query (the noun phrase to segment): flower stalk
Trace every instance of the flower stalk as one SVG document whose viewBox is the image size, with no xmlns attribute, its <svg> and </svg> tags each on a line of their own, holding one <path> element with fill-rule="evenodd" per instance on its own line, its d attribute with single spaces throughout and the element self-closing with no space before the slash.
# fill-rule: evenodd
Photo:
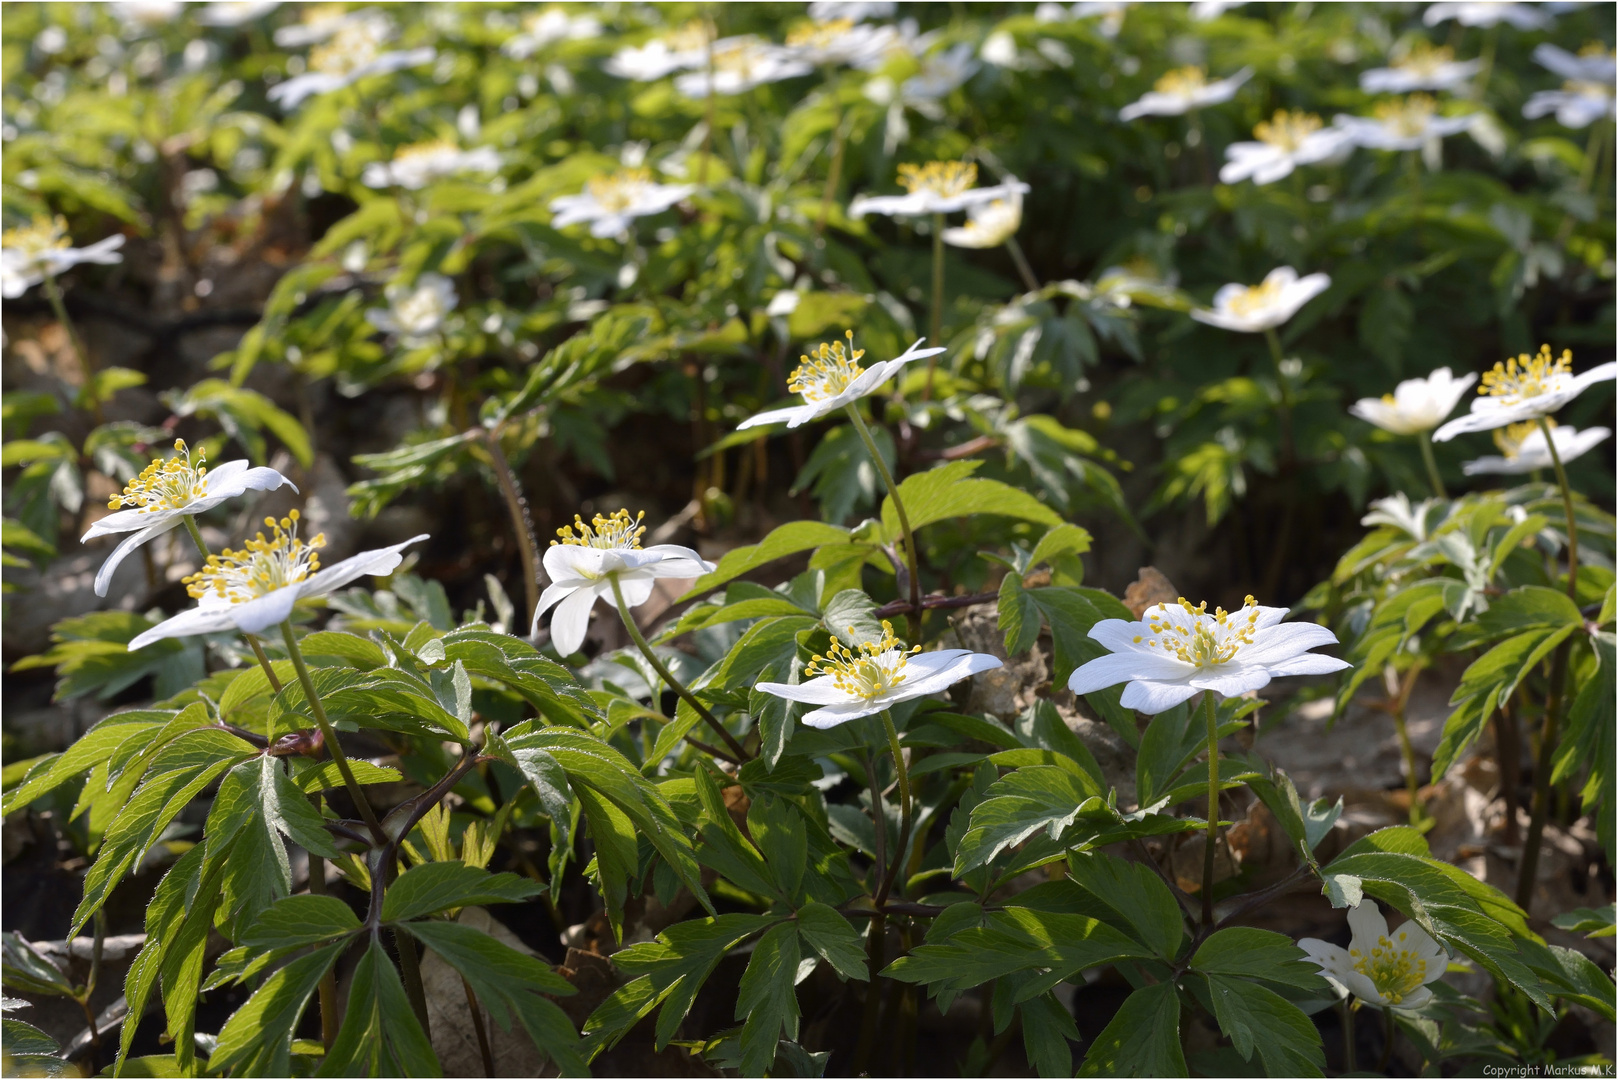
<svg viewBox="0 0 1618 1080">
<path fill-rule="evenodd" d="M 1418 442 L 1430 483 L 1436 496 L 1447 500 L 1448 496 L 1437 465 L 1430 435 L 1426 430 L 1417 433 Z"/>
<path fill-rule="evenodd" d="M 911 612 L 915 614 L 918 624 L 922 613 L 918 555 L 910 522 L 896 482 L 876 444 L 870 430 L 852 402 L 845 406 L 845 410 L 871 457 L 891 496 L 901 526 L 905 547 L 909 577 L 909 589 Z"/>
<path fill-rule="evenodd" d="M 900 880 L 900 873 L 904 864 L 912 826 L 912 800 L 908 772 L 898 734 L 892 719 L 890 710 L 884 709 L 880 714 L 888 741 L 889 749 L 895 764 L 900 801 L 901 821 L 900 833 L 890 866 L 875 898 L 875 902 L 879 907 L 884 904 L 896 880 Z M 880 830 L 884 823 L 879 821 L 878 826 Z M 903 894 L 903 884 L 901 880 L 900 889 Z"/>
<path fill-rule="evenodd" d="M 1216 853 L 1219 829 L 1219 794 L 1220 790 L 1217 703 L 1215 691 L 1208 690 L 1203 692 L 1203 710 L 1205 715 L 1209 764 L 1207 829 L 1205 843 L 1201 896 L 1202 906 L 1202 925 L 1206 930 L 1214 925 L 1213 891 Z"/>
<path fill-rule="evenodd" d="M 499 442 L 500 432 L 498 427 L 487 432 L 485 441 L 499 486 L 512 519 L 522 560 L 527 609 L 531 611 L 538 607 L 540 555 L 525 497 Z"/>
</svg>

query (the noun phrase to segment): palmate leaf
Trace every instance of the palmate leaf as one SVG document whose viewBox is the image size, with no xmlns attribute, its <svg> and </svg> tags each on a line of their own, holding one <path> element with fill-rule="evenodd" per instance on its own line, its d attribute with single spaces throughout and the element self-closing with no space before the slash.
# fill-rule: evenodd
<svg viewBox="0 0 1618 1080">
<path fill-rule="evenodd" d="M 799 933 L 794 925 L 787 923 L 772 928 L 756 944 L 740 982 L 735 1019 L 745 1021 L 740 1038 L 743 1075 L 762 1075 L 766 1067 L 774 1061 L 777 1044 L 781 1037 L 796 1041 L 798 1034 L 799 1010 L 795 994 L 795 984 L 800 958 Z"/>
<path fill-rule="evenodd" d="M 980 461 L 967 460 L 946 463 L 926 472 L 914 474 L 899 484 L 899 494 L 905 505 L 912 529 L 919 530 L 932 523 L 954 517 L 986 515 L 1005 516 L 1051 526 L 1063 524 L 1061 516 L 1033 496 L 999 481 L 971 477 L 984 464 Z M 884 499 L 881 516 L 883 539 L 890 544 L 903 538 L 891 495 Z"/>
<path fill-rule="evenodd" d="M 1001 852 L 1043 831 L 1054 841 L 1083 818 L 1093 830 L 1115 823 L 1117 816 L 1105 803 L 1100 786 L 1087 775 L 1054 765 L 1037 765 L 1017 769 L 997 782 L 971 813 L 970 826 L 957 848 L 953 873 L 958 877 L 989 863 Z"/>
<path fill-rule="evenodd" d="M 1192 958 L 1190 968 L 1205 974 L 1267 981 L 1281 986 L 1320 993 L 1328 988 L 1318 968 L 1288 936 L 1276 932 L 1246 927 L 1228 927 L 1214 933 L 1199 946 Z"/>
<path fill-rule="evenodd" d="M 1322 1076 L 1325 1064 L 1320 1035 L 1308 1016 L 1297 1006 L 1261 985 L 1225 975 L 1208 974 L 1202 976 L 1220 1029 L 1241 1056 L 1251 1061 L 1256 1052 L 1269 1076 Z"/>
<path fill-rule="evenodd" d="M 17 661 L 12 670 L 55 667 L 59 677 L 53 700 L 62 701 L 93 693 L 101 700 L 108 700 L 148 675 L 155 676 L 155 696 L 160 699 L 180 692 L 206 675 L 201 639 L 166 639 L 130 652 L 127 643 L 156 623 L 132 612 L 104 611 L 61 620 L 52 627 L 52 647 L 46 651 Z"/>
<path fill-rule="evenodd" d="M 347 946 L 341 941 L 297 958 L 270 974 L 256 992 L 224 1023 L 208 1063 L 210 1071 L 222 1072 L 228 1069 L 240 1076 L 290 1076 L 291 1037 L 320 980 Z M 415 1022 L 407 1000 L 402 1009 Z M 391 961 L 383 960 L 391 969 Z"/>
<path fill-rule="evenodd" d="M 1129 958 L 1148 959 L 1152 951 L 1100 920 L 1083 915 L 1012 907 L 985 915 L 983 925 L 964 927 L 944 942 L 926 944 L 891 964 L 883 973 L 901 981 L 928 984 L 932 992 L 969 989 L 995 978 L 1036 967 L 1050 970 L 1018 992 L 1028 999 L 1088 968 Z"/>
<path fill-rule="evenodd" d="M 349 986 L 344 1020 L 317 1076 L 441 1076 L 439 1061 L 410 1004 L 397 969 L 383 949 L 379 938 L 374 936 L 355 970 Z"/>
<path fill-rule="evenodd" d="M 391 884 L 384 895 L 381 917 L 384 922 L 401 922 L 467 906 L 506 902 L 522 902 L 542 892 L 542 886 L 532 880 L 513 873 L 494 873 L 454 861 L 426 863 L 408 870 Z"/>
<path fill-rule="evenodd" d="M 1069 859 L 1070 875 L 1080 888 L 1114 911 L 1131 930 L 1133 936 L 1164 960 L 1172 961 L 1177 957 L 1185 932 L 1184 920 L 1178 903 L 1160 878 L 1142 863 L 1125 861 L 1101 852 L 1074 853 Z"/>
<path fill-rule="evenodd" d="M 716 569 L 696 581 L 681 600 L 694 599 L 741 575 L 782 557 L 829 544 L 844 544 L 848 542 L 849 531 L 841 527 L 813 521 L 797 521 L 778 527 L 757 544 L 735 548 L 722 557 Z"/>
<path fill-rule="evenodd" d="M 1132 1077 L 1185 1077 L 1188 1069 L 1180 1046 L 1179 1020 L 1180 1008 L 1174 983 L 1164 982 L 1134 991 L 1118 1012 L 1091 1044 L 1078 1076 Z"/>
</svg>

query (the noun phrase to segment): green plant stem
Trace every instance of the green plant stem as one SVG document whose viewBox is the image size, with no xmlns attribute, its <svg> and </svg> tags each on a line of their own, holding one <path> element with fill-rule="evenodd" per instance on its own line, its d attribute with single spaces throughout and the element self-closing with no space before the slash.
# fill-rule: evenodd
<svg viewBox="0 0 1618 1080">
<path fill-rule="evenodd" d="M 887 821 L 875 755 L 867 752 L 866 757 L 867 779 L 870 790 L 873 822 L 874 826 L 874 854 L 878 871 L 885 874 L 888 863 L 886 848 L 887 838 Z M 879 880 L 877 890 L 873 891 L 873 897 L 881 890 L 881 884 Z"/>
<path fill-rule="evenodd" d="M 1382 1010 L 1384 1023 L 1384 1042 L 1377 1072 L 1386 1075 L 1391 1060 L 1395 1034 L 1395 1023 L 1391 1007 L 1383 1006 Z"/>
<path fill-rule="evenodd" d="M 818 235 L 824 233 L 829 215 L 830 207 L 840 181 L 846 149 L 846 140 L 849 118 L 840 114 L 833 138 L 831 159 L 827 177 L 823 187 L 821 202 L 815 228 Z M 831 75 L 828 71 L 828 83 Z"/>
<path fill-rule="evenodd" d="M 405 991 L 424 1034 L 430 1039 L 430 1021 L 420 969 L 420 959 L 413 939 L 404 929 L 395 929 L 393 934 L 400 961 L 400 968 Z"/>
<path fill-rule="evenodd" d="M 54 314 L 66 335 L 70 349 L 79 363 L 89 392 L 90 410 L 93 418 L 98 425 L 102 422 L 102 413 L 99 395 L 94 385 L 95 367 L 72 320 L 67 312 L 61 291 L 54 275 L 45 274 L 42 284 L 42 289 Z"/>
<path fill-rule="evenodd" d="M 1439 498 L 1448 500 L 1447 491 L 1443 483 L 1437 464 L 1429 433 L 1425 431 L 1418 433 L 1417 437 L 1429 479 L 1435 495 Z"/>
<path fill-rule="evenodd" d="M 323 1046 L 329 1052 L 334 1043 L 338 1029 L 337 992 L 335 973 L 328 969 L 318 984 L 319 1005 Z M 326 861 L 319 855 L 308 852 L 308 887 L 311 895 L 324 895 L 328 892 L 325 877 Z M 321 808 L 321 795 L 311 795 L 310 800 L 318 813 Z"/>
<path fill-rule="evenodd" d="M 935 212 L 932 217 L 933 241 L 930 323 L 930 343 L 935 346 L 942 345 L 942 324 L 944 297 L 944 242 L 945 214 Z M 931 400 L 937 353 L 928 358 L 927 376 L 922 400 Z"/>
<path fill-rule="evenodd" d="M 891 754 L 894 760 L 899 790 L 901 817 L 900 835 L 889 867 L 875 900 L 876 905 L 880 907 L 884 904 L 904 864 L 912 826 L 912 800 L 909 779 L 898 734 L 888 710 L 882 710 L 881 715 Z M 904 886 L 900 881 L 901 897 Z"/>
<path fill-rule="evenodd" d="M 346 755 L 320 701 L 293 631 L 290 619 L 280 623 L 284 642 L 311 710 L 322 732 L 325 747 L 331 755 L 350 795 L 377 844 L 386 844 L 389 838 L 352 771 Z"/>
<path fill-rule="evenodd" d="M 1201 896 L 1202 904 L 1202 924 L 1205 929 L 1214 926 L 1213 890 L 1219 819 L 1219 765 L 1217 703 L 1215 693 L 1211 690 L 1202 692 L 1207 734 L 1209 766 L 1207 831 L 1206 835 Z"/>
<path fill-rule="evenodd" d="M 657 656 L 637 626 L 626 602 L 617 575 L 612 573 L 609 578 L 618 612 L 628 633 L 638 650 L 661 679 L 717 733 L 740 763 L 748 760 L 749 756 L 740 742 L 683 684 L 679 682 Z"/>
<path fill-rule="evenodd" d="M 1424 816 L 1419 793 L 1419 783 L 1416 770 L 1417 766 L 1413 746 L 1409 737 L 1404 707 L 1396 705 L 1392 713 L 1399 741 L 1406 774 L 1406 780 L 1410 803 L 1408 815 L 1411 824 L 1416 825 Z"/>
<path fill-rule="evenodd" d="M 1355 1048 L 1353 1012 L 1348 999 L 1339 1000 L 1338 1008 L 1342 1026 L 1343 1034 L 1344 1074 L 1351 1074 L 1357 1071 Z"/>
<path fill-rule="evenodd" d="M 909 519 L 896 482 L 880 452 L 869 429 L 853 402 L 844 407 L 853 425 L 866 447 L 891 496 L 903 535 L 910 578 L 909 585 L 911 612 L 919 626 L 922 614 L 918 553 Z"/>
<path fill-rule="evenodd" d="M 1539 417 L 1538 425 L 1544 437 L 1553 465 L 1562 498 L 1568 535 L 1568 594 L 1577 604 L 1578 566 L 1578 532 L 1571 490 L 1562 460 L 1552 437 L 1552 431 L 1545 417 Z"/>
<path fill-rule="evenodd" d="M 1006 246 L 1028 291 L 1032 292 L 1040 289 L 1041 285 L 1016 238 L 1012 236 L 1007 239 Z"/>
<path fill-rule="evenodd" d="M 205 562 L 213 556 L 201 534 L 193 515 L 187 514 L 181 518 L 194 544 Z"/>
<path fill-rule="evenodd" d="M 482 1008 L 474 990 L 464 975 L 461 980 L 468 1007 L 472 1017 L 474 1029 L 486 1077 L 498 1077 Z"/>
<path fill-rule="evenodd" d="M 496 476 L 516 533 L 523 566 L 525 595 L 529 617 L 537 610 L 539 601 L 540 554 L 527 503 L 517 479 L 500 445 L 500 428 L 487 431 L 485 442 Z"/>
<path fill-rule="evenodd" d="M 1525 912 L 1530 912 L 1544 829 L 1549 811 L 1551 796 L 1551 775 L 1558 738 L 1560 712 L 1567 672 L 1570 643 L 1569 638 L 1558 645 L 1553 656 L 1550 682 L 1535 768 L 1532 810 L 1519 869 L 1515 901 Z"/>
</svg>

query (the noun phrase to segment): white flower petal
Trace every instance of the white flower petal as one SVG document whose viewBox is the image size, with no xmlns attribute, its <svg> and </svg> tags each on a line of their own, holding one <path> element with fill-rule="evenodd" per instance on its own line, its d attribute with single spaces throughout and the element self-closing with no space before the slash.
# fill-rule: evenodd
<svg viewBox="0 0 1618 1080">
<path fill-rule="evenodd" d="M 309 598 L 327 594 L 363 576 L 384 576 L 392 573 L 403 560 L 402 549 L 428 538 L 428 534 L 421 534 L 389 547 L 362 552 L 319 571 L 296 586 L 288 587 L 296 590 L 299 598 Z"/>
<path fill-rule="evenodd" d="M 885 705 L 939 693 L 956 683 L 980 672 L 1002 667 L 1002 661 L 989 654 L 976 653 L 965 650 L 946 649 L 910 656 L 906 664 L 906 681 L 894 690 L 882 695 L 878 700 Z"/>
<path fill-rule="evenodd" d="M 799 721 L 810 727 L 822 729 L 834 727 L 849 721 L 881 712 L 886 706 L 861 699 L 856 699 L 850 702 L 830 705 L 805 714 Z"/>
<path fill-rule="evenodd" d="M 1330 674 L 1352 667 L 1350 663 L 1338 658 L 1320 654 L 1311 653 L 1266 665 L 1271 677 Z"/>
<path fill-rule="evenodd" d="M 754 688 L 791 701 L 820 705 L 840 704 L 858 700 L 836 686 L 836 678 L 829 675 L 813 678 L 800 684 L 787 684 L 771 682 L 758 683 Z"/>
<path fill-rule="evenodd" d="M 1133 681 L 1126 686 L 1120 700 L 1122 707 L 1151 715 L 1155 715 L 1182 703 L 1199 692 L 1196 688 L 1184 683 Z"/>
<path fill-rule="evenodd" d="M 128 645 L 128 650 L 132 652 L 160 640 L 226 631 L 234 628 L 234 621 L 229 609 L 235 605 L 224 604 L 201 606 L 183 611 L 136 636 Z"/>
<path fill-rule="evenodd" d="M 114 571 L 132 552 L 150 540 L 171 530 L 178 525 L 178 514 L 154 522 L 148 527 L 132 533 L 118 545 L 99 568 L 93 585 L 95 596 L 106 597 Z"/>
<path fill-rule="evenodd" d="M 577 653 L 584 642 L 589 623 L 590 613 L 596 598 L 594 589 L 582 588 L 574 591 L 564 598 L 557 606 L 551 620 L 550 628 L 552 643 L 563 657 Z"/>
<path fill-rule="evenodd" d="M 533 616 L 531 632 L 531 636 L 538 632 L 540 618 L 549 608 L 558 603 L 582 586 L 574 584 L 561 584 L 553 581 L 541 594 Z"/>
<path fill-rule="evenodd" d="M 1349 909 L 1347 917 L 1352 935 L 1351 949 L 1357 949 L 1364 953 L 1381 938 L 1388 935 L 1387 921 L 1374 900 L 1363 899 L 1360 903 Z"/>
<path fill-rule="evenodd" d="M 290 616 L 300 594 L 298 586 L 288 586 L 259 597 L 237 604 L 229 604 L 225 610 L 236 628 L 247 633 L 257 633 L 280 624 Z"/>
</svg>

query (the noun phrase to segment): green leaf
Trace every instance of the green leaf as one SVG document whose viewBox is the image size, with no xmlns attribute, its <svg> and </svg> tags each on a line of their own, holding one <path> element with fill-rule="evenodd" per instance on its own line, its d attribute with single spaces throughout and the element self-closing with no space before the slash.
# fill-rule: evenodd
<svg viewBox="0 0 1618 1080">
<path fill-rule="evenodd" d="M 999 780 L 971 813 L 970 827 L 957 848 L 953 873 L 958 877 L 992 861 L 999 853 L 1043 831 L 1055 842 L 1084 815 L 1110 824 L 1117 818 L 1106 806 L 1094 780 L 1057 766 L 1031 766 L 1018 769 Z"/>
<path fill-rule="evenodd" d="M 1326 984 L 1318 969 L 1288 936 L 1274 932 L 1246 927 L 1228 927 L 1216 932 L 1205 940 L 1192 957 L 1190 967 L 1205 974 L 1263 980 L 1310 992 L 1323 992 Z"/>
<path fill-rule="evenodd" d="M 1065 556 L 1081 555 L 1091 550 L 1092 538 L 1088 531 L 1076 525 L 1064 523 L 1051 528 L 1038 542 L 1030 554 L 1028 566 L 1032 568 L 1042 563 L 1050 563 Z"/>
<path fill-rule="evenodd" d="M 872 614 L 878 605 L 869 595 L 858 589 L 845 589 L 835 594 L 826 604 L 820 620 L 826 631 L 841 641 L 845 646 L 858 649 L 858 645 L 880 641 L 883 636 L 882 622 Z"/>
<path fill-rule="evenodd" d="M 795 993 L 795 982 L 800 956 L 798 932 L 792 924 L 781 924 L 768 931 L 757 943 L 740 982 L 735 1018 L 745 1021 L 740 1038 L 742 1053 L 742 1074 L 760 1077 L 774 1060 L 777 1044 L 784 1030 L 786 1039 L 797 1040 L 799 1011 Z"/>
<path fill-rule="evenodd" d="M 797 521 L 775 528 L 761 543 L 736 548 L 725 554 L 714 571 L 698 579 L 681 598 L 681 602 L 699 597 L 720 585 L 779 558 L 823 545 L 847 543 L 850 531 L 838 526 L 812 521 Z"/>
<path fill-rule="evenodd" d="M 379 939 L 374 937 L 351 977 L 343 1022 L 317 1076 L 441 1076 L 440 1065 L 406 995 L 397 969 L 384 951 Z"/>
<path fill-rule="evenodd" d="M 1018 1009 L 1021 1018 L 1025 1051 L 1041 1077 L 1070 1077 L 1073 1071 L 1071 1043 L 1081 1039 L 1072 1015 L 1056 998 L 1054 994 L 1047 992 L 1020 1003 Z"/>
<path fill-rule="evenodd" d="M 209 1071 L 220 1072 L 229 1069 L 240 1075 L 291 1076 L 291 1044 L 294 1031 L 320 980 L 346 948 L 346 943 L 337 943 L 297 958 L 270 974 L 244 1005 L 231 1015 L 219 1032 L 217 1044 L 208 1061 Z M 410 1012 L 407 1001 L 403 1010 Z"/>
<path fill-rule="evenodd" d="M 1177 956 L 1185 931 L 1181 908 L 1165 884 L 1145 864 L 1125 861 L 1101 852 L 1075 853 L 1069 860 L 1070 874 L 1080 887 L 1117 913 L 1134 932 L 1134 936 L 1164 960 L 1172 962 Z"/>
<path fill-rule="evenodd" d="M 381 915 L 383 922 L 396 923 L 467 906 L 506 902 L 519 902 L 530 899 L 542 891 L 542 886 L 528 878 L 512 873 L 493 874 L 457 861 L 426 863 L 404 872 L 385 892 Z"/>
<path fill-rule="evenodd" d="M 1319 1032 L 1301 1009 L 1272 991 L 1254 983 L 1221 975 L 1205 975 L 1209 993 L 1221 1032 L 1231 1039 L 1236 1051 L 1250 1061 L 1257 1052 L 1269 1076 L 1322 1076 L 1325 1063 Z"/>
<path fill-rule="evenodd" d="M 72 996 L 74 991 L 73 983 L 50 961 L 42 955 L 29 943 L 14 932 L 4 932 L 0 937 L 0 947 L 3 951 L 4 966 L 0 970 L 0 980 L 8 987 L 23 993 L 64 996 Z"/>
<path fill-rule="evenodd" d="M 1564 625 L 1559 627 L 1536 627 L 1511 637 L 1493 647 L 1465 670 L 1451 700 L 1457 707 L 1446 720 L 1444 732 L 1433 759 L 1433 776 L 1440 777 L 1481 732 L 1494 710 L 1511 695 L 1523 678 L 1575 630 L 1575 626 Z"/>
<path fill-rule="evenodd" d="M 1615 925 L 1614 905 L 1610 904 L 1598 909 L 1580 908 L 1553 917 L 1552 924 L 1561 929 L 1571 932 L 1584 934 L 1588 937 L 1612 937 L 1618 929 Z"/>
<path fill-rule="evenodd" d="M 1014 907 L 987 914 L 983 926 L 968 926 L 951 935 L 948 941 L 924 944 L 891 964 L 883 974 L 905 982 L 928 983 L 936 993 L 940 989 L 966 990 L 992 979 L 1034 968 L 1050 969 L 1018 992 L 1027 1000 L 1088 968 L 1129 958 L 1148 959 L 1150 951 L 1109 925 L 1089 916 Z"/>
<path fill-rule="evenodd" d="M 1019 574 L 1009 572 L 1002 580 L 997 600 L 998 626 L 1004 637 L 1005 650 L 1009 656 L 1016 656 L 1030 649 L 1037 640 L 1041 628 L 1040 607 L 1024 588 Z"/>
<path fill-rule="evenodd" d="M 262 913 L 239 938 L 239 943 L 260 950 L 284 949 L 321 944 L 357 931 L 361 928 L 360 922 L 346 904 L 334 897 L 325 895 L 301 894 L 282 899 Z"/>
<path fill-rule="evenodd" d="M 1091 1044 L 1078 1076 L 1096 1076 L 1183 1077 L 1187 1075 L 1187 1066 L 1180 1047 L 1179 1019 L 1180 1007 L 1173 982 L 1164 982 L 1137 990 L 1128 997 L 1118 1012 Z"/>
<path fill-rule="evenodd" d="M 798 931 L 805 944 L 829 963 L 845 979 L 868 981 L 868 965 L 859 934 L 848 920 L 833 908 L 817 901 L 811 901 L 800 908 L 797 914 Z"/>
<path fill-rule="evenodd" d="M 967 460 L 946 463 L 926 472 L 914 474 L 900 483 L 898 493 L 906 508 L 912 531 L 951 517 L 986 515 L 1005 516 L 1052 526 L 1064 524 L 1060 515 L 1031 495 L 998 481 L 971 477 L 983 462 Z M 883 500 L 881 517 L 884 539 L 890 544 L 902 537 L 892 495 Z"/>
</svg>

